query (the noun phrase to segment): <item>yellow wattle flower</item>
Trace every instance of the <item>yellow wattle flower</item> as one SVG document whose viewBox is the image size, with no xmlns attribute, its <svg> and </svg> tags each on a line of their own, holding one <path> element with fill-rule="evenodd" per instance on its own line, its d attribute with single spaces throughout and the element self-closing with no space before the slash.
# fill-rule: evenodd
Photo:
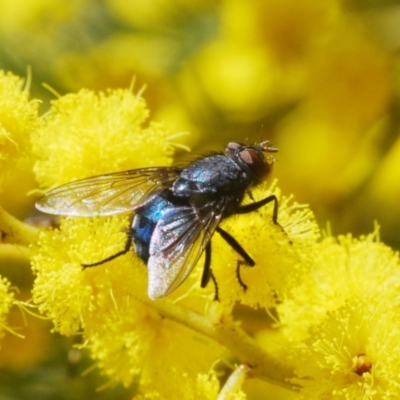
<svg viewBox="0 0 400 400">
<path fill-rule="evenodd" d="M 0 190 L 5 181 L 16 169 L 25 168 L 32 162 L 31 154 L 30 139 L 31 133 L 37 129 L 40 123 L 38 115 L 38 110 L 39 102 L 34 100 L 29 100 L 29 93 L 24 87 L 26 84 L 23 79 L 15 75 L 0 70 L 0 173 Z"/>
<path fill-rule="evenodd" d="M 312 250 L 312 262 L 304 273 L 301 282 L 288 293 L 285 300 L 277 307 L 283 331 L 290 341 L 298 342 L 307 337 L 309 329 L 320 324 L 326 317 L 326 313 L 333 311 L 341 307 L 350 299 L 355 297 L 362 299 L 368 298 L 374 301 L 384 296 L 389 299 L 396 295 L 399 285 L 399 265 L 398 254 L 389 247 L 379 241 L 378 228 L 373 233 L 358 239 L 349 235 L 336 238 L 328 237 L 317 243 Z"/>
<path fill-rule="evenodd" d="M 222 223 L 222 227 L 238 240 L 240 244 L 254 260 L 256 264 L 252 267 L 242 264 L 239 269 L 240 277 L 243 284 L 247 286 L 245 290 L 239 283 L 237 274 L 238 268 L 238 262 L 242 263 L 241 257 L 216 234 L 213 239 L 213 270 L 217 280 L 221 303 L 232 305 L 238 301 L 253 308 L 261 307 L 267 309 L 276 305 L 285 294 L 298 284 L 305 269 L 304 264 L 311 262 L 306 256 L 319 237 L 319 231 L 313 215 L 308 206 L 298 204 L 290 197 L 283 196 L 275 181 L 263 183 L 252 190 L 252 195 L 256 201 L 273 194 L 278 198 L 278 226 L 272 222 L 273 202 L 250 214 L 233 216 Z M 247 198 L 246 202 L 255 201 Z"/>
<path fill-rule="evenodd" d="M 10 289 L 11 283 L 5 278 L 0 276 L 0 338 L 4 336 L 4 331 L 9 329 L 7 323 L 7 316 L 14 301 L 14 293 Z"/>
<path fill-rule="evenodd" d="M 365 400 L 398 398 L 400 394 L 400 385 L 398 378 L 400 371 L 400 363 L 398 359 L 400 348 L 398 338 L 398 320 L 399 304 L 394 305 L 383 295 L 383 299 L 369 298 L 362 299 L 355 297 L 349 300 L 341 307 L 333 312 L 328 313 L 323 322 L 318 326 L 314 326 L 311 330 L 310 335 L 301 348 L 292 354 L 297 366 L 296 372 L 302 379 L 295 380 L 303 386 L 300 399 L 321 398 L 354 400 L 358 399 Z"/>
<path fill-rule="evenodd" d="M 130 226 L 130 216 L 119 215 L 112 217 L 62 218 L 59 229 L 42 231 L 36 244 L 32 246 L 32 264 L 36 277 L 33 290 L 33 299 L 41 312 L 53 321 L 54 330 L 66 335 L 81 333 L 92 356 L 111 380 L 128 384 L 138 378 L 141 390 L 165 390 L 171 378 L 164 370 L 185 371 L 191 380 L 211 367 L 223 355 L 221 345 L 226 345 L 225 340 L 204 314 L 213 303 L 215 289 L 211 282 L 207 290 L 200 289 L 200 275 L 202 271 L 202 260 L 188 280 L 166 300 L 149 301 L 147 293 L 147 270 L 143 262 L 132 252 L 96 267 L 83 269 L 81 264 L 91 264 L 103 260 L 124 248 Z M 37 159 L 35 170 L 42 187 L 50 187 L 79 178 L 112 171 L 156 165 L 167 165 L 171 163 L 172 147 L 167 132 L 154 122 L 147 123 L 148 112 L 144 100 L 128 91 L 119 90 L 98 94 L 88 91 L 67 95 L 54 101 L 51 110 L 44 116 L 43 125 L 31 139 Z M 242 245 L 256 254 L 257 268 L 253 274 L 243 271 L 244 280 L 249 287 L 248 295 L 238 283 L 235 270 L 238 258 L 225 243 L 215 253 L 213 267 L 220 291 L 222 309 L 239 300 L 253 307 L 261 306 L 267 308 L 274 305 L 273 291 L 283 293 L 286 283 L 294 280 L 293 259 L 302 264 L 299 250 L 304 251 L 317 239 L 318 232 L 310 211 L 282 198 L 274 184 L 270 188 L 267 183 L 254 192 L 256 199 L 275 192 L 281 202 L 278 219 L 287 232 L 271 222 L 271 206 L 251 214 L 253 218 L 243 217 L 240 226 L 239 217 L 226 224 Z M 227 317 L 229 341 L 234 353 L 243 355 L 250 346 L 251 358 L 264 362 L 259 374 L 269 375 L 265 367 L 271 361 L 255 344 L 235 327 L 233 321 Z M 274 366 L 274 380 L 284 379 L 280 370 L 287 370 L 276 362 Z M 272 280 L 271 291 L 266 294 L 265 284 L 275 274 L 277 278 Z M 263 251 L 271 255 L 272 264 L 263 263 Z M 183 321 L 192 318 L 192 330 L 187 330 Z M 271 274 L 268 270 L 273 263 L 276 269 Z M 285 259 L 287 267 L 279 269 L 283 264 Z M 225 281 L 223 274 L 230 274 Z M 228 259 L 231 267 L 226 269 Z"/>
<path fill-rule="evenodd" d="M 36 157 L 34 171 L 41 186 L 46 188 L 53 187 L 81 178 L 107 173 L 143 167 L 170 165 L 172 160 L 172 145 L 168 140 L 169 134 L 160 122 L 148 121 L 149 113 L 146 103 L 141 94 L 135 94 L 130 90 L 119 89 L 96 93 L 88 90 L 82 90 L 75 94 L 68 94 L 53 101 L 50 109 L 43 117 L 43 123 L 41 127 L 32 138 L 33 153 Z"/>
</svg>

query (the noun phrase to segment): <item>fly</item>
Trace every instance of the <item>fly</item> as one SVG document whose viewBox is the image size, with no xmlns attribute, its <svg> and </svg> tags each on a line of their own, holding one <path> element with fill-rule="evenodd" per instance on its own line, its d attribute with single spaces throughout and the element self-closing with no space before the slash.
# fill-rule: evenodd
<svg viewBox="0 0 400 400">
<path fill-rule="evenodd" d="M 148 266 L 148 294 L 151 299 L 161 298 L 171 293 L 184 282 L 204 252 L 205 256 L 201 287 L 205 287 L 211 278 L 216 283 L 211 270 L 211 238 L 216 231 L 245 260 L 238 263 L 237 276 L 240 283 L 245 290 L 246 286 L 240 279 L 239 270 L 240 264 L 255 265 L 254 261 L 233 236 L 219 226 L 222 220 L 232 215 L 250 213 L 273 201 L 272 221 L 278 225 L 278 202 L 275 194 L 243 206 L 242 201 L 247 191 L 263 181 L 271 171 L 274 161 L 272 157 L 264 157 L 265 153 L 278 152 L 276 148 L 268 146 L 268 140 L 258 144 L 248 145 L 232 141 L 225 147 L 225 152 L 201 158 L 183 167 L 164 167 L 136 169 L 91 177 L 71 182 L 51 190 L 38 200 L 36 207 L 45 213 L 69 216 L 104 216 L 130 212 L 134 214 L 125 247 L 119 252 L 103 260 L 90 264 L 83 264 L 84 267 L 93 267 L 109 261 L 128 252 L 133 245 L 136 253 Z"/>
</svg>

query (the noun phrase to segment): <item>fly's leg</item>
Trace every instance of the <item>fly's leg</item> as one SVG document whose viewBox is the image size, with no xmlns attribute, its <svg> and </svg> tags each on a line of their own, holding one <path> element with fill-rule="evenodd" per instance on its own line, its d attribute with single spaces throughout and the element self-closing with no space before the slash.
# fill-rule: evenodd
<svg viewBox="0 0 400 400">
<path fill-rule="evenodd" d="M 247 290 L 247 285 L 242 281 L 240 273 L 240 269 L 241 265 L 245 265 L 253 267 L 255 265 L 255 261 L 251 258 L 241 245 L 238 243 L 236 239 L 227 232 L 222 229 L 219 226 L 216 230 L 229 245 L 242 257 L 244 261 L 239 260 L 237 264 L 236 274 L 239 284 L 242 286 L 243 290 Z M 278 201 L 276 195 L 271 195 L 261 200 L 250 204 L 240 206 L 236 211 L 237 214 L 245 214 L 253 212 L 266 205 L 272 202 L 274 203 L 273 205 L 272 222 L 281 228 L 283 232 L 285 232 L 281 225 L 278 222 Z"/>
<path fill-rule="evenodd" d="M 278 201 L 275 195 L 271 195 L 269 196 L 256 202 L 244 205 L 239 207 L 236 211 L 237 214 L 246 214 L 255 211 L 264 206 L 272 202 L 274 202 L 273 208 L 272 219 L 273 223 L 276 225 L 280 226 L 280 225 L 277 220 L 278 218 Z"/>
<path fill-rule="evenodd" d="M 217 227 L 216 231 L 220 234 L 223 239 L 242 257 L 244 261 L 238 261 L 237 266 L 236 273 L 239 284 L 241 285 L 244 291 L 247 290 L 247 285 L 242 281 L 240 273 L 240 269 L 241 265 L 254 266 L 255 262 L 238 242 L 234 237 L 220 227 Z"/>
<path fill-rule="evenodd" d="M 247 263 L 242 261 L 243 260 L 238 260 L 236 270 L 236 276 L 238 281 L 240 285 L 243 289 L 245 291 L 246 291 L 248 287 L 243 281 L 241 277 L 240 269 L 242 265 L 252 266 L 254 265 L 248 265 Z"/>
<path fill-rule="evenodd" d="M 205 258 L 203 272 L 201 282 L 201 287 L 204 288 L 206 287 L 210 280 L 212 271 L 211 270 L 211 242 L 209 241 L 206 246 L 205 249 Z"/>
<path fill-rule="evenodd" d="M 214 283 L 215 289 L 214 301 L 219 301 L 219 296 L 218 285 L 214 275 L 211 268 L 211 241 L 209 241 L 206 246 L 205 249 L 205 259 L 202 277 L 201 282 L 201 288 L 205 288 L 211 279 Z"/>
<path fill-rule="evenodd" d="M 129 252 L 130 249 L 132 245 L 132 238 L 130 233 L 127 234 L 127 239 L 123 250 L 120 251 L 100 261 L 94 263 L 88 264 L 81 264 L 84 270 L 85 269 L 89 267 L 93 267 L 101 265 L 108 262 Z"/>
<path fill-rule="evenodd" d="M 282 231 L 286 234 L 286 233 L 282 226 L 279 224 L 278 219 L 278 201 L 275 195 L 271 195 L 259 201 L 250 204 L 244 205 L 239 207 L 236 211 L 237 214 L 246 214 L 255 211 L 264 206 L 272 202 L 274 203 L 273 207 L 272 220 L 273 223 L 281 228 Z M 292 244 L 291 240 L 289 244 Z"/>
</svg>

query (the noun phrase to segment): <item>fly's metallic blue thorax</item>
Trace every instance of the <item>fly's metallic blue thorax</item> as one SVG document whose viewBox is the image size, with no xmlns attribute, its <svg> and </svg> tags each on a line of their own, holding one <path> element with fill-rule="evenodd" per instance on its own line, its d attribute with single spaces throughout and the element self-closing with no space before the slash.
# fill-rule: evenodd
<svg viewBox="0 0 400 400">
<path fill-rule="evenodd" d="M 206 194 L 210 196 L 214 194 L 222 195 L 246 188 L 251 183 L 251 179 L 246 173 L 236 162 L 224 155 L 215 155 L 194 162 L 182 171 L 172 186 L 172 191 L 176 196 L 188 198 L 193 195 L 200 194 Z"/>
</svg>

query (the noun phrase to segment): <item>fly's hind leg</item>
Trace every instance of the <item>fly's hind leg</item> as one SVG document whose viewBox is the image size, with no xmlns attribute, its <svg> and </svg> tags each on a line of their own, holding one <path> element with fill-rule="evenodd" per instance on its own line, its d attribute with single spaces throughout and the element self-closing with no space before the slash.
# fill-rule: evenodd
<svg viewBox="0 0 400 400">
<path fill-rule="evenodd" d="M 205 249 L 205 259 L 202 277 L 201 282 L 201 288 L 205 288 L 211 279 L 213 281 L 215 288 L 214 301 L 219 301 L 219 296 L 218 285 L 215 277 L 212 271 L 211 266 L 211 241 L 209 241 L 206 246 Z"/>
<path fill-rule="evenodd" d="M 240 269 L 241 265 L 246 265 L 252 267 L 255 265 L 255 262 L 238 242 L 234 237 L 220 227 L 217 227 L 216 231 L 220 234 L 223 239 L 244 259 L 238 261 L 237 266 L 236 272 L 237 278 L 239 283 L 245 292 L 247 289 L 247 285 L 242 281 L 240 273 Z"/>
<path fill-rule="evenodd" d="M 120 251 L 100 261 L 94 263 L 86 264 L 81 264 L 84 270 L 85 269 L 91 267 L 95 267 L 103 264 L 113 260 L 116 258 L 121 256 L 129 252 L 132 245 L 132 238 L 130 233 L 127 234 L 127 239 L 123 250 Z"/>
</svg>

